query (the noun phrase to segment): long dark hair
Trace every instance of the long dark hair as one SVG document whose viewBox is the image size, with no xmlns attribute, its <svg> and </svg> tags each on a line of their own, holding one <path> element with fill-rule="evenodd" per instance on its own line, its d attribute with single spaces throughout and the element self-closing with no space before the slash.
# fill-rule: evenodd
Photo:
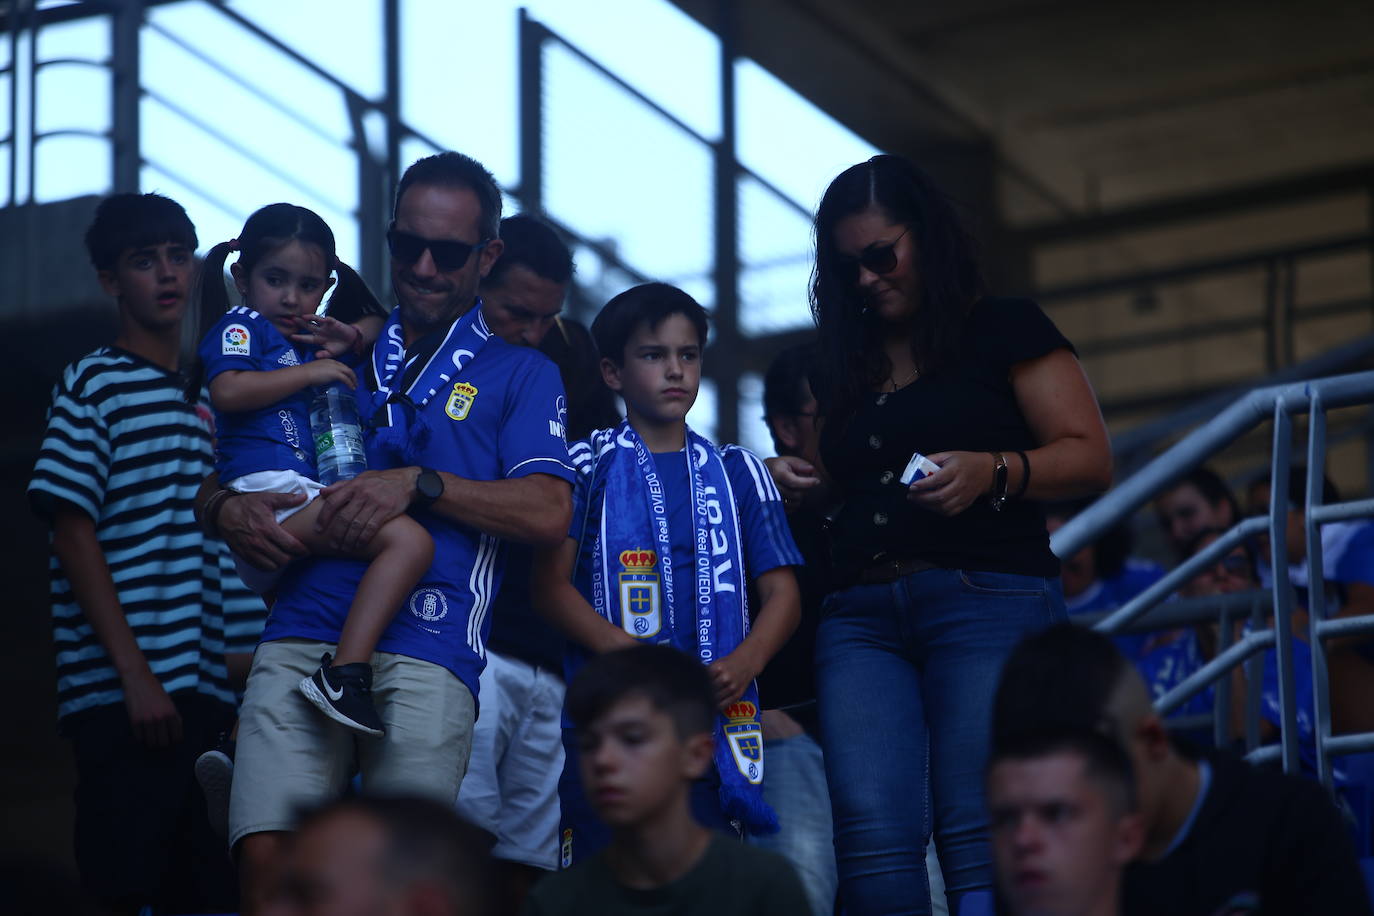
<svg viewBox="0 0 1374 916">
<path fill-rule="evenodd" d="M 922 171 L 904 157 L 881 155 L 846 169 L 830 183 L 817 210 L 814 226 L 816 257 L 811 279 L 810 306 L 819 331 L 823 375 L 815 393 L 828 416 L 839 419 L 851 412 L 854 404 L 890 374 L 891 365 L 881 346 L 879 321 L 867 308 L 850 272 L 844 269 L 834 243 L 834 230 L 840 220 L 876 206 L 892 222 L 906 226 L 916 251 L 919 303 L 910 321 L 912 353 L 916 368 L 924 375 L 932 374 L 957 356 L 964 319 L 980 291 L 981 282 L 972 242 L 947 198 Z"/>
<path fill-rule="evenodd" d="M 286 203 L 274 203 L 261 208 L 250 215 L 237 239 L 219 243 L 210 249 L 203 264 L 199 287 L 201 307 L 220 315 L 229 308 L 223 275 L 225 262 L 231 251 L 239 251 L 238 264 L 246 278 L 262 258 L 292 241 L 316 245 L 323 251 L 327 271 L 334 267 L 336 259 L 335 239 L 332 231 L 319 215 L 306 208 Z"/>
<path fill-rule="evenodd" d="M 238 262 L 246 278 L 261 259 L 292 241 L 319 246 L 324 256 L 326 269 L 338 272 L 338 282 L 329 301 L 329 310 L 340 308 L 340 314 L 361 316 L 386 313 L 371 291 L 351 267 L 338 260 L 334 234 L 322 218 L 311 209 L 286 203 L 274 203 L 261 208 L 250 215 L 237 239 L 218 243 L 210 249 L 202 266 L 198 287 L 198 299 L 201 314 L 223 315 L 229 307 L 224 274 L 225 261 L 232 250 L 239 253 Z M 198 360 L 186 379 L 185 400 L 194 404 L 204 380 L 204 368 Z"/>
</svg>

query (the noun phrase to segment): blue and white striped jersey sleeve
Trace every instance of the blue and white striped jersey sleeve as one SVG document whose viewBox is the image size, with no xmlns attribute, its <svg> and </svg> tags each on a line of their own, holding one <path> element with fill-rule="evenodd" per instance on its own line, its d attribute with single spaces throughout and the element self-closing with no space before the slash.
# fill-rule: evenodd
<svg viewBox="0 0 1374 916">
<path fill-rule="evenodd" d="M 568 449 L 570 462 L 576 472 L 572 492 L 572 512 L 569 531 L 569 538 L 580 541 L 584 533 L 589 505 L 589 498 L 595 461 L 594 440 L 589 438 L 575 441 L 569 444 Z"/>
<path fill-rule="evenodd" d="M 751 580 L 772 569 L 784 566 L 799 566 L 805 563 L 792 537 L 782 499 L 763 461 L 749 449 L 729 444 L 722 449 L 724 463 L 733 488 L 742 535 L 748 574 Z"/>
<path fill-rule="evenodd" d="M 84 362 L 67 367 L 55 388 L 46 431 L 28 490 L 31 505 L 41 516 L 50 517 L 62 502 L 75 506 L 99 523 L 110 471 L 111 446 L 109 429 L 100 409 L 99 387 L 100 375 L 82 371 Z"/>
</svg>

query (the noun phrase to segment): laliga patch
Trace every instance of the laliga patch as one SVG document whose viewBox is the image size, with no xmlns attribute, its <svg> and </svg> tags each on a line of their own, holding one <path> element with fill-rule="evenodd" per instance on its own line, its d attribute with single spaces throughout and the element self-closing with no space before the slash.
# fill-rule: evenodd
<svg viewBox="0 0 1374 916">
<path fill-rule="evenodd" d="M 433 588 L 421 588 L 414 591 L 410 596 L 408 603 L 409 610 L 413 615 L 423 621 L 430 622 L 436 622 L 446 617 L 449 609 L 446 597 L 440 590 Z"/>
<path fill-rule="evenodd" d="M 467 382 L 457 382 L 454 387 L 445 407 L 445 412 L 452 420 L 461 421 L 467 417 L 478 393 L 477 387 Z"/>
<path fill-rule="evenodd" d="M 237 355 L 250 356 L 250 338 L 248 329 L 244 325 L 235 323 L 230 325 L 224 329 L 221 341 L 222 355 Z"/>
<path fill-rule="evenodd" d="M 758 720 L 758 710 L 755 704 L 745 699 L 729 705 L 725 713 L 728 721 L 723 730 L 739 772 L 753 785 L 761 784 L 763 776 L 763 742 L 761 725 Z"/>
<path fill-rule="evenodd" d="M 658 634 L 662 627 L 659 578 L 656 569 L 657 552 L 647 549 L 623 550 L 619 557 L 623 570 L 619 575 L 619 594 L 623 629 L 637 639 L 647 639 Z"/>
<path fill-rule="evenodd" d="M 562 833 L 560 863 L 562 868 L 566 869 L 571 867 L 573 863 L 573 830 L 570 828 L 565 828 Z"/>
</svg>

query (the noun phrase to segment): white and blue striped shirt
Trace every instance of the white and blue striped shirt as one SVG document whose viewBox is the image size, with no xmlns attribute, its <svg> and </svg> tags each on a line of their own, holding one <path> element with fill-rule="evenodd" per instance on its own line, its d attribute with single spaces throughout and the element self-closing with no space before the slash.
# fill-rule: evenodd
<svg viewBox="0 0 1374 916">
<path fill-rule="evenodd" d="M 227 636 L 250 649 L 263 625 L 265 609 L 238 581 L 223 543 L 202 536 L 193 516 L 194 495 L 213 463 L 208 405 L 184 402 L 179 376 L 124 350 L 105 346 L 67 367 L 55 388 L 45 436 L 28 492 L 35 510 L 49 518 L 59 507 L 75 508 L 91 517 L 127 621 L 150 667 L 169 694 L 193 690 L 233 704 L 224 664 Z M 54 555 L 50 563 L 53 623 L 57 657 L 59 720 L 90 708 L 124 701 L 120 678 L 74 596 L 69 580 Z"/>
</svg>

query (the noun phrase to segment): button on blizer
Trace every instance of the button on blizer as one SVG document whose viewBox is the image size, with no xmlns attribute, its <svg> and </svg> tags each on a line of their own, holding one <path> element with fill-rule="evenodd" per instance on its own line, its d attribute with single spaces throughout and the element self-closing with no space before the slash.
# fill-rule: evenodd
<svg viewBox="0 0 1374 916">
<path fill-rule="evenodd" d="M 880 483 L 885 485 L 889 483 L 893 480 L 895 475 L 892 471 L 888 470 L 889 471 L 884 471 L 880 477 Z"/>
<path fill-rule="evenodd" d="M 871 448 L 876 449 L 880 448 L 882 444 L 882 439 L 876 435 L 871 435 L 868 441 Z"/>
<path fill-rule="evenodd" d="M 880 526 L 886 525 L 888 522 L 888 517 L 885 513 L 879 512 L 874 514 L 873 519 L 874 524 Z"/>
</svg>

